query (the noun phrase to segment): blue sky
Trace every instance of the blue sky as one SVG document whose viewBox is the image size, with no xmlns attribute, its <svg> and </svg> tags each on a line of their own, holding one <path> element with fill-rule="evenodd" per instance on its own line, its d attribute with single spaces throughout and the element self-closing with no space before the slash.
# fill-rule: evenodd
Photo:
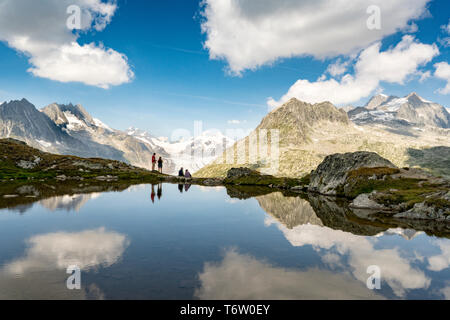
<svg viewBox="0 0 450 320">
<path fill-rule="evenodd" d="M 410 73 L 401 81 L 381 81 L 374 92 L 383 90 L 386 94 L 402 96 L 415 91 L 425 98 L 450 108 L 450 95 L 437 92 L 446 86 L 446 79 L 435 76 L 437 62 L 449 62 L 449 42 L 445 43 L 445 38 L 450 36 L 442 27 L 449 25 L 450 2 L 443 0 L 425 1 L 429 14 L 411 20 L 418 26 L 413 30 L 390 32 L 350 53 L 325 55 L 320 52 L 305 53 L 298 44 L 291 52 L 271 53 L 261 58 L 263 63 L 251 61 L 260 44 L 242 46 L 242 50 L 249 50 L 249 58 L 241 58 L 238 44 L 235 50 L 232 36 L 220 39 L 205 48 L 204 43 L 217 30 L 222 36 L 225 31 L 212 29 L 203 34 L 201 28 L 202 21 L 219 22 L 226 18 L 214 13 L 202 18 L 199 1 L 189 0 L 139 1 L 119 0 L 112 17 L 105 27 L 98 31 L 92 28 L 82 32 L 77 40 L 79 44 L 100 43 L 126 56 L 128 64 L 135 76 L 127 83 L 113 85 L 106 89 L 78 82 L 63 82 L 36 75 L 27 71 L 33 64 L 28 54 L 12 43 L 7 31 L 0 35 L 0 101 L 26 98 L 39 108 L 54 102 L 63 103 L 80 103 L 95 117 L 117 129 L 125 129 L 132 126 L 147 130 L 153 134 L 169 136 L 174 129 L 182 127 L 192 131 L 194 120 L 202 120 L 205 128 L 255 128 L 268 111 L 267 99 L 271 97 L 279 103 L 298 79 L 316 82 L 333 62 L 350 60 L 345 73 L 354 74 L 358 54 L 375 42 L 382 41 L 381 52 L 395 48 L 408 33 L 416 42 L 430 47 L 434 44 L 438 51 L 422 61 L 417 69 L 423 74 L 429 72 L 424 81 L 419 81 L 420 75 Z M 283 39 L 289 40 L 291 35 L 282 35 L 281 39 L 269 45 L 283 47 Z M 369 98 L 365 96 L 348 104 L 363 105 Z M 210 52 L 222 53 L 224 59 L 211 59 Z M 225 0 L 208 0 L 212 13 L 214 6 Z M 238 125 L 228 124 L 231 119 L 244 122 Z M 335 79 L 340 82 L 342 75 L 336 75 Z M 261 21 L 252 17 L 251 23 Z M 314 36 L 319 40 L 323 33 Z M 254 8 L 255 12 L 265 8 Z M 270 0 L 263 0 L 269 5 Z"/>
</svg>

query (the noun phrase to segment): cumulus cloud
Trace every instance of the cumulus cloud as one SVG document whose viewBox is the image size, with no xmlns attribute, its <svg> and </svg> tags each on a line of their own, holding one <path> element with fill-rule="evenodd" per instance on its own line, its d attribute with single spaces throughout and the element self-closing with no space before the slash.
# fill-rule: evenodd
<svg viewBox="0 0 450 320">
<path fill-rule="evenodd" d="M 345 73 L 350 63 L 350 61 L 346 61 L 342 62 L 339 58 L 335 63 L 329 65 L 327 69 L 327 72 L 334 77 L 339 76 Z"/>
<path fill-rule="evenodd" d="M 444 94 L 450 94 L 450 65 L 446 62 L 439 62 L 441 63 L 437 63 L 434 65 L 435 69 L 434 76 L 447 82 L 446 86 L 443 88 L 438 90 L 439 93 Z"/>
<path fill-rule="evenodd" d="M 383 38 L 400 30 L 411 31 L 411 21 L 423 17 L 427 12 L 426 5 L 431 0 L 395 0 L 391 1 L 375 0 L 364 0 L 350 2 L 346 0 L 308 0 L 304 1 L 290 0 L 204 0 L 202 30 L 207 36 L 204 46 L 209 50 L 210 58 L 227 60 L 231 73 L 238 74 L 247 69 L 253 70 L 263 65 L 272 63 L 278 59 L 306 55 L 321 58 L 352 54 Z M 381 28 L 377 30 L 369 30 L 367 22 L 371 15 L 367 13 L 368 7 L 375 5 L 381 9 Z"/>
<path fill-rule="evenodd" d="M 441 271 L 450 267 L 450 246 L 448 242 L 446 241 L 441 240 L 437 240 L 436 245 L 440 248 L 441 252 L 441 254 L 430 257 L 428 259 L 429 264 L 428 269 L 436 272 Z"/>
<path fill-rule="evenodd" d="M 316 250 L 324 255 L 324 262 L 335 265 L 346 265 L 354 277 L 362 282 L 366 281 L 367 277 L 366 271 L 368 266 L 373 265 L 379 266 L 382 271 L 383 280 L 391 287 L 396 295 L 400 297 L 405 296 L 407 290 L 414 289 L 428 288 L 431 281 L 422 271 L 413 267 L 414 258 L 407 259 L 402 256 L 399 248 L 387 249 L 376 248 L 376 243 L 369 238 L 355 235 L 345 232 L 315 225 L 307 224 L 298 226 L 292 229 L 289 229 L 280 223 L 278 227 L 283 233 L 287 240 L 294 246 L 302 247 L 300 246 L 310 245 Z M 335 252 L 341 257 L 348 255 L 348 260 L 330 260 L 329 256 L 330 252 Z"/>
<path fill-rule="evenodd" d="M 354 66 L 354 74 L 346 74 L 339 80 L 333 78 L 329 79 L 320 78 L 318 81 L 313 82 L 303 79 L 298 80 L 278 102 L 273 99 L 268 100 L 269 106 L 275 107 L 285 102 L 294 97 L 310 103 L 316 103 L 325 101 L 329 101 L 335 104 L 344 104 L 357 102 L 360 99 L 368 96 L 377 89 L 381 81 L 392 83 L 402 84 L 412 75 L 422 74 L 418 70 L 419 67 L 425 65 L 440 53 L 436 45 L 423 44 L 415 40 L 413 36 L 405 35 L 402 39 L 396 46 L 385 51 L 381 52 L 381 43 L 377 42 L 361 52 Z"/>
<path fill-rule="evenodd" d="M 44 300 L 51 299 L 104 299 L 104 295 L 101 289 L 93 283 L 88 285 L 83 280 L 81 290 L 68 290 L 64 284 L 69 276 L 65 270 L 72 265 L 77 265 L 83 272 L 113 265 L 120 259 L 130 242 L 125 235 L 101 228 L 77 232 L 60 232 L 35 235 L 27 240 L 28 248 L 23 256 L 5 264 L 0 270 L 0 299 L 14 300 L 29 299 L 40 299 Z"/>
<path fill-rule="evenodd" d="M 100 32 L 109 24 L 117 8 L 115 0 L 104 2 L 100 0 L 44 0 L 40 1 L 28 0 L 3 0 L 0 6 L 0 41 L 4 41 L 11 47 L 27 56 L 31 65 L 28 71 L 36 76 L 62 82 L 78 82 L 107 89 L 109 87 L 129 82 L 133 79 L 134 75 L 128 63 L 126 56 L 112 49 L 94 43 L 82 44 L 78 43 L 79 34 L 93 30 Z M 70 17 L 66 10 L 73 5 L 78 6 L 81 10 L 81 18 L 78 33 L 73 32 L 67 26 L 67 22 Z"/>
<path fill-rule="evenodd" d="M 233 249 L 226 251 L 223 261 L 217 264 L 213 263 L 206 263 L 203 272 L 198 275 L 202 286 L 195 291 L 195 296 L 201 299 L 236 300 L 261 300 L 324 299 L 383 299 L 377 293 L 365 287 L 365 283 L 356 280 L 345 274 L 336 274 L 329 271 L 314 269 L 303 271 L 278 267 L 250 256 L 241 254 Z"/>
<path fill-rule="evenodd" d="M 27 240 L 29 247 L 24 257 L 16 260 L 5 265 L 4 270 L 11 274 L 20 275 L 30 272 L 32 270 L 49 269 L 64 270 L 74 264 L 84 271 L 95 268 L 102 267 L 108 267 L 116 263 L 120 258 L 129 244 L 129 241 L 125 235 L 100 228 L 98 229 L 72 233 L 66 232 L 60 232 L 34 236 Z"/>
</svg>

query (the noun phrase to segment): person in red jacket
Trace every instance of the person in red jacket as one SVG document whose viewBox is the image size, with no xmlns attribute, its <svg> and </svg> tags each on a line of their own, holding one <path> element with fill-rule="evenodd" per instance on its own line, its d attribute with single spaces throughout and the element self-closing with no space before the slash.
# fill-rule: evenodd
<svg viewBox="0 0 450 320">
<path fill-rule="evenodd" d="M 156 158 L 156 153 L 154 153 L 152 157 L 152 171 L 155 171 L 157 161 Z"/>
</svg>

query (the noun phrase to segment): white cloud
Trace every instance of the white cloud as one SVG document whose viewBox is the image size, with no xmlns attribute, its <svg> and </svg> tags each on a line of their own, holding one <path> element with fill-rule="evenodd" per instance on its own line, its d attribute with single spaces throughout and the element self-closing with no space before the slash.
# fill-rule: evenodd
<svg viewBox="0 0 450 320">
<path fill-rule="evenodd" d="M 31 65 L 28 71 L 36 76 L 62 82 L 79 82 L 89 85 L 105 88 L 129 82 L 133 79 L 134 75 L 130 68 L 126 56 L 112 49 L 92 43 L 80 45 L 77 41 L 79 36 L 67 28 L 67 21 L 70 15 L 66 13 L 69 5 L 78 5 L 82 11 L 80 32 L 87 32 L 92 29 L 101 32 L 111 20 L 117 8 L 115 1 L 111 0 L 104 2 L 100 0 L 3 0 L 0 6 L 0 41 L 4 41 L 11 47 L 27 56 Z"/>
<path fill-rule="evenodd" d="M 308 55 L 321 58 L 352 54 L 383 38 L 400 30 L 411 31 L 411 20 L 420 18 L 427 14 L 426 5 L 431 0 L 394 0 L 390 1 L 376 0 L 363 0 L 350 2 L 346 0 L 307 0 L 303 1 L 291 0 L 204 0 L 202 31 L 208 36 L 203 46 L 209 50 L 210 58 L 227 60 L 231 73 L 238 74 L 247 69 L 253 70 L 263 65 L 272 63 L 278 59 Z M 370 16 L 367 12 L 367 7 L 377 5 L 381 10 L 381 30 L 369 30 L 366 23 Z"/>
<path fill-rule="evenodd" d="M 437 272 L 441 271 L 450 267 L 450 246 L 448 242 L 442 240 L 438 240 L 434 243 L 440 248 L 441 252 L 441 254 L 433 256 L 428 258 L 428 262 L 429 264 L 428 269 Z"/>
<path fill-rule="evenodd" d="M 440 292 L 444 297 L 446 300 L 450 300 L 450 286 L 447 286 L 440 290 Z"/>
<path fill-rule="evenodd" d="M 431 76 L 431 71 L 425 71 L 427 72 L 423 72 L 419 74 L 420 76 L 419 82 L 421 82 L 421 83 L 430 78 Z"/>
<path fill-rule="evenodd" d="M 218 263 L 206 263 L 203 271 L 199 275 L 201 286 L 195 292 L 195 296 L 200 299 L 213 300 L 287 300 L 314 299 L 382 299 L 384 298 L 366 287 L 364 282 L 358 281 L 346 274 L 339 274 L 324 270 L 314 269 L 305 270 L 287 269 L 275 266 L 247 255 L 241 254 L 233 249 L 225 251 L 224 259 Z"/>
<path fill-rule="evenodd" d="M 335 63 L 329 65 L 327 69 L 327 72 L 334 77 L 339 76 L 345 73 L 350 63 L 350 61 L 346 61 L 342 62 L 339 58 Z"/>
<path fill-rule="evenodd" d="M 442 62 L 434 64 L 435 70 L 434 76 L 440 79 L 447 81 L 447 83 L 445 87 L 441 89 L 437 90 L 442 94 L 450 94 L 450 65 L 446 62 Z"/>
<path fill-rule="evenodd" d="M 446 25 L 441 26 L 442 30 L 447 33 L 450 34 L 450 21 L 449 19 L 449 23 Z"/>
<path fill-rule="evenodd" d="M 335 104 L 344 104 L 356 102 L 362 98 L 369 96 L 372 92 L 378 89 L 381 81 L 393 83 L 403 84 L 410 75 L 420 74 L 418 70 L 419 67 L 431 61 L 439 52 L 437 46 L 425 44 L 415 41 L 414 36 L 406 35 L 402 39 L 395 47 L 382 52 L 380 50 L 381 46 L 380 42 L 374 44 L 361 52 L 354 66 L 354 75 L 349 74 L 345 74 L 341 80 L 332 79 L 313 82 L 302 79 L 298 80 L 289 90 L 287 94 L 282 97 L 280 101 L 269 99 L 268 103 L 270 107 L 275 107 L 285 102 L 294 97 L 307 102 L 314 103 L 325 101 L 329 101 Z"/>
<path fill-rule="evenodd" d="M 100 228 L 98 229 L 71 233 L 67 232 L 59 232 L 33 236 L 27 241 L 29 246 L 25 256 L 16 260 L 6 264 L 4 270 L 12 274 L 21 275 L 37 269 L 50 269 L 63 270 L 72 265 L 76 265 L 83 270 L 87 270 L 100 267 L 108 267 L 116 263 L 129 245 L 129 241 L 125 235 Z"/>
<path fill-rule="evenodd" d="M 403 257 L 400 248 L 384 249 L 376 248 L 376 239 L 354 235 L 350 233 L 310 224 L 301 225 L 290 229 L 279 223 L 278 228 L 282 231 L 287 240 L 294 246 L 301 247 L 307 245 L 311 245 L 318 252 L 324 255 L 325 262 L 332 265 L 346 265 L 346 267 L 354 277 L 362 282 L 366 282 L 367 276 L 366 270 L 369 265 L 378 265 L 382 269 L 383 279 L 392 289 L 397 296 L 403 297 L 408 290 L 415 289 L 428 288 L 431 282 L 424 272 L 414 267 L 413 264 L 415 258 L 407 258 Z M 330 260 L 328 254 L 335 252 L 342 258 L 337 261 Z M 348 260 L 343 259 L 348 255 Z"/>
</svg>

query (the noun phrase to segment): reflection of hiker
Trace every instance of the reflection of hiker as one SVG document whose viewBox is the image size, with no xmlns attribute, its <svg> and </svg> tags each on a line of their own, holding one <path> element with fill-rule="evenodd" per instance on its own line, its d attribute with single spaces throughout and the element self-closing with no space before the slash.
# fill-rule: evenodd
<svg viewBox="0 0 450 320">
<path fill-rule="evenodd" d="M 190 190 L 191 185 L 192 184 L 185 184 L 185 192 L 188 192 L 189 188 Z"/>
<path fill-rule="evenodd" d="M 184 177 L 185 175 L 184 176 L 184 171 L 182 167 L 179 171 L 178 176 L 180 177 Z"/>
<path fill-rule="evenodd" d="M 163 161 L 161 157 L 159 157 L 158 162 L 158 169 L 161 174 L 162 174 L 163 170 Z"/>
<path fill-rule="evenodd" d="M 153 153 L 152 160 L 152 171 L 155 171 L 156 164 L 157 162 L 156 157 L 156 153 Z"/>
<path fill-rule="evenodd" d="M 184 176 L 184 177 L 188 179 L 191 179 L 192 177 L 192 176 L 188 169 L 187 168 Z"/>
<path fill-rule="evenodd" d="M 155 198 L 156 193 L 155 195 L 155 189 L 153 184 L 152 184 L 151 199 L 154 204 Z"/>
<path fill-rule="evenodd" d="M 178 184 L 178 188 L 181 194 L 182 192 L 183 194 L 183 184 Z"/>
<path fill-rule="evenodd" d="M 161 199 L 162 195 L 162 184 L 159 184 L 158 187 L 157 192 L 157 196 L 159 200 Z"/>
</svg>

